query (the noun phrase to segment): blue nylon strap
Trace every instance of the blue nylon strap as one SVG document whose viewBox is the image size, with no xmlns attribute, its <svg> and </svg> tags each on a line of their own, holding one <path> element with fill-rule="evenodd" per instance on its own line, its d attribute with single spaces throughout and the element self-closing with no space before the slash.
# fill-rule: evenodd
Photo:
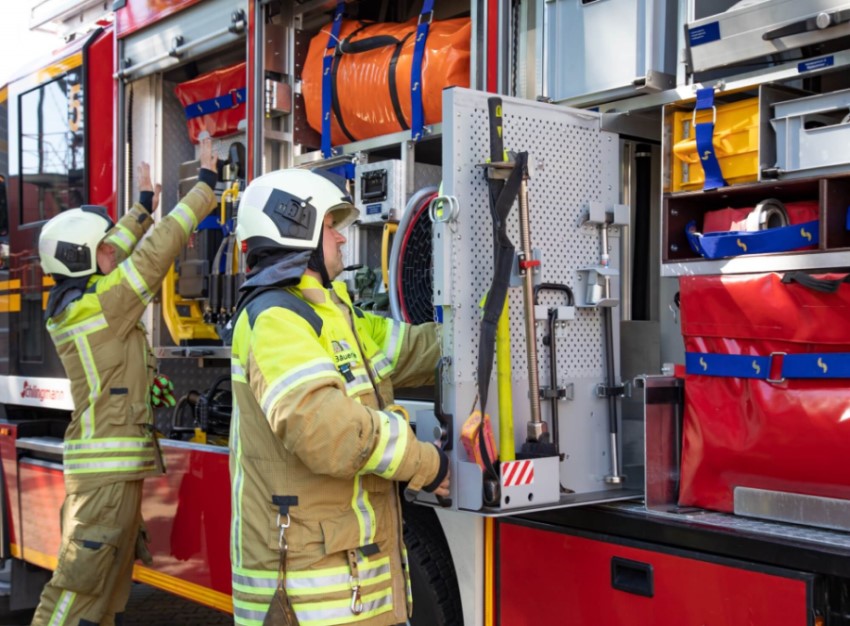
<svg viewBox="0 0 850 626">
<path fill-rule="evenodd" d="M 772 356 L 753 356 L 687 352 L 685 361 L 686 373 L 696 375 L 759 379 L 766 380 L 770 378 Z M 781 379 L 827 379 L 850 378 L 850 353 L 810 353 L 800 354 L 775 355 L 781 359 Z"/>
<path fill-rule="evenodd" d="M 687 352 L 685 356 L 685 369 L 688 374 L 725 377 L 768 379 L 770 372 L 771 356 L 755 356 L 720 354 Z"/>
<path fill-rule="evenodd" d="M 245 103 L 246 99 L 246 88 L 242 87 L 217 97 L 204 100 L 193 103 L 184 108 L 187 121 L 204 115 L 216 113 L 223 110 L 228 110 Z"/>
<path fill-rule="evenodd" d="M 322 120 L 321 149 L 322 153 L 325 158 L 332 156 L 331 137 L 331 115 L 333 82 L 332 81 L 332 66 L 338 43 L 344 7 L 344 0 L 338 0 L 334 13 L 331 30 L 322 64 Z"/>
<path fill-rule="evenodd" d="M 695 124 L 697 150 L 704 173 L 704 191 L 728 185 L 724 178 L 713 147 L 714 123 L 713 121 Z M 710 88 L 698 89 L 695 111 L 710 110 L 714 109 L 714 90 Z"/>
<path fill-rule="evenodd" d="M 327 168 L 327 170 L 348 180 L 353 180 L 355 177 L 355 164 L 350 162 L 349 163 L 345 163 L 335 166 Z"/>
<path fill-rule="evenodd" d="M 411 126 L 411 137 L 415 142 L 422 138 L 424 125 L 423 89 L 422 84 L 422 63 L 424 58 L 425 46 L 430 27 L 430 22 L 433 16 L 434 0 L 425 0 L 419 18 L 419 22 L 417 26 L 411 70 L 411 103 L 412 107 Z"/>
<path fill-rule="evenodd" d="M 218 213 L 209 215 L 200 222 L 197 228 L 198 231 L 205 230 L 210 230 L 223 229 L 223 227 L 218 221 L 220 216 Z"/>
<path fill-rule="evenodd" d="M 688 240 L 694 251 L 709 259 L 716 259 L 743 255 L 790 251 L 819 244 L 819 222 L 814 220 L 804 223 L 759 231 L 736 231 L 701 234 L 695 231 L 695 222 L 689 223 L 687 229 Z"/>
<path fill-rule="evenodd" d="M 850 378 L 850 353 L 818 353 L 813 354 L 805 354 L 785 355 L 781 374 L 785 378 L 832 379 L 834 378 Z"/>
</svg>

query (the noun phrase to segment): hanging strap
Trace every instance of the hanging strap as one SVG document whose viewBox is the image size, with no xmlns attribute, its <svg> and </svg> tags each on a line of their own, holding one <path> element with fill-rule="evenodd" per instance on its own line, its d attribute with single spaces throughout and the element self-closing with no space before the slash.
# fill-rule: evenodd
<svg viewBox="0 0 850 626">
<path fill-rule="evenodd" d="M 780 382 L 785 379 L 827 379 L 850 378 L 850 353 L 822 353 L 788 354 L 779 352 L 764 356 L 687 352 L 685 362 L 686 373 L 696 375 L 757 379 L 773 382 Z"/>
<path fill-rule="evenodd" d="M 716 259 L 743 255 L 790 251 L 819 244 L 819 224 L 818 219 L 804 223 L 758 231 L 743 231 L 715 232 L 703 234 L 696 232 L 696 221 L 690 221 L 686 227 L 687 238 L 692 249 L 706 258 Z"/>
<path fill-rule="evenodd" d="M 715 152 L 713 142 L 716 117 L 716 108 L 714 104 L 714 92 L 713 88 L 698 89 L 695 109 L 693 115 L 693 125 L 695 129 L 697 150 L 704 173 L 704 191 L 728 185 L 724 178 Z M 712 117 L 710 122 L 696 123 L 697 111 L 712 110 Z"/>
<path fill-rule="evenodd" d="M 189 120 L 202 116 L 216 113 L 221 111 L 235 108 L 245 103 L 246 99 L 246 87 L 232 90 L 225 94 L 212 98 L 192 103 L 184 107 L 186 118 Z"/>
<path fill-rule="evenodd" d="M 514 166 L 507 181 L 492 206 L 496 249 L 493 278 L 486 299 L 480 329 L 478 364 L 478 392 L 482 415 L 485 411 L 494 355 L 497 324 L 503 309 L 509 285 L 513 265 L 515 249 L 507 234 L 507 217 L 519 191 L 527 161 L 527 152 L 517 154 Z"/>
<path fill-rule="evenodd" d="M 388 69 L 388 82 L 393 109 L 397 120 L 402 130 L 405 131 L 410 129 L 403 112 L 399 98 L 396 77 L 396 69 L 404 44 L 410 37 L 414 33 L 408 33 L 402 40 L 397 43 L 390 61 Z"/>
<path fill-rule="evenodd" d="M 824 293 L 836 293 L 842 283 L 850 283 L 850 274 L 845 275 L 843 278 L 831 279 L 818 278 L 804 272 L 798 271 L 785 273 L 781 280 L 782 283 L 787 284 L 794 282 L 812 290 Z"/>
<path fill-rule="evenodd" d="M 422 64 L 424 56 L 425 46 L 433 16 L 434 0 L 424 0 L 417 27 L 411 70 L 411 103 L 412 107 L 411 134 L 412 140 L 417 141 L 422 138 L 424 125 L 424 113 L 422 79 Z"/>
<path fill-rule="evenodd" d="M 333 93 L 333 84 L 332 69 L 343 16 L 344 0 L 338 0 L 334 13 L 331 30 L 323 59 L 322 88 L 322 119 L 321 150 L 323 155 L 326 159 L 332 155 L 331 138 L 331 112 Z"/>
</svg>

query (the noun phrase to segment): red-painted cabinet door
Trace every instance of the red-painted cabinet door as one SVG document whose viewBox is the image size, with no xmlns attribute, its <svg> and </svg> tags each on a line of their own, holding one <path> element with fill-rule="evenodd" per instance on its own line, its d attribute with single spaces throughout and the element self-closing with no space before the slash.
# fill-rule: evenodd
<svg viewBox="0 0 850 626">
<path fill-rule="evenodd" d="M 758 568 L 743 562 L 713 559 L 699 553 L 660 551 L 523 526 L 508 522 L 499 524 L 497 589 L 499 624 L 505 626 L 655 626 L 667 624 L 681 626 L 808 626 L 811 622 L 813 575 L 767 567 Z"/>
</svg>

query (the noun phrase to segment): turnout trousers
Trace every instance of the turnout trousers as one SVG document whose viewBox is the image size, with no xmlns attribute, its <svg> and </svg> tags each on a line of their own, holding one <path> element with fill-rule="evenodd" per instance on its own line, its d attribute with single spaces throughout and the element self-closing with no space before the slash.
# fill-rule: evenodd
<svg viewBox="0 0 850 626">
<path fill-rule="evenodd" d="M 129 596 L 133 564 L 137 556 L 148 557 L 141 515 L 141 502 L 143 479 L 113 483 L 82 492 L 67 495 L 62 507 L 62 537 L 57 567 L 51 579 L 44 588 L 32 624 L 36 626 L 120 625 Z"/>
</svg>

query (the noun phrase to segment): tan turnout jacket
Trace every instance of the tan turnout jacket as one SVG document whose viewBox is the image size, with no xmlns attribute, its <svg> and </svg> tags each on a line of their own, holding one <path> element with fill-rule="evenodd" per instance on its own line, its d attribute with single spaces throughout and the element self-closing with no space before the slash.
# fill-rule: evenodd
<svg viewBox="0 0 850 626">
<path fill-rule="evenodd" d="M 235 399 L 230 441 L 233 506 L 231 548 L 235 624 L 261 626 L 278 582 L 280 509 L 272 498 L 295 496 L 298 504 L 289 508 L 287 589 L 301 626 L 327 626 L 352 623 L 379 626 L 406 622 L 411 600 L 397 481 L 410 481 L 410 488 L 419 489 L 437 479 L 440 457 L 434 445 L 418 441 L 402 415 L 380 409 L 393 401 L 393 387 L 432 384 L 439 351 L 436 324 L 412 326 L 360 311 L 351 304 L 343 283 L 335 282 L 329 291 L 313 278 L 305 275 L 298 286 L 286 289 L 290 299 L 256 298 L 237 318 L 233 335 L 232 376 Z"/>
<path fill-rule="evenodd" d="M 48 330 L 70 381 L 75 409 L 64 440 L 64 473 L 67 493 L 77 493 L 114 482 L 137 480 L 162 471 L 161 455 L 155 440 L 149 394 L 157 363 L 150 349 L 141 317 L 174 260 L 198 224 L 215 206 L 215 195 L 206 183 L 198 183 L 156 227 L 149 237 L 136 245 L 153 222 L 141 205 L 135 205 L 107 235 L 106 240 L 116 248 L 118 267 L 107 275 L 93 275 L 83 295 L 47 321 Z"/>
</svg>

